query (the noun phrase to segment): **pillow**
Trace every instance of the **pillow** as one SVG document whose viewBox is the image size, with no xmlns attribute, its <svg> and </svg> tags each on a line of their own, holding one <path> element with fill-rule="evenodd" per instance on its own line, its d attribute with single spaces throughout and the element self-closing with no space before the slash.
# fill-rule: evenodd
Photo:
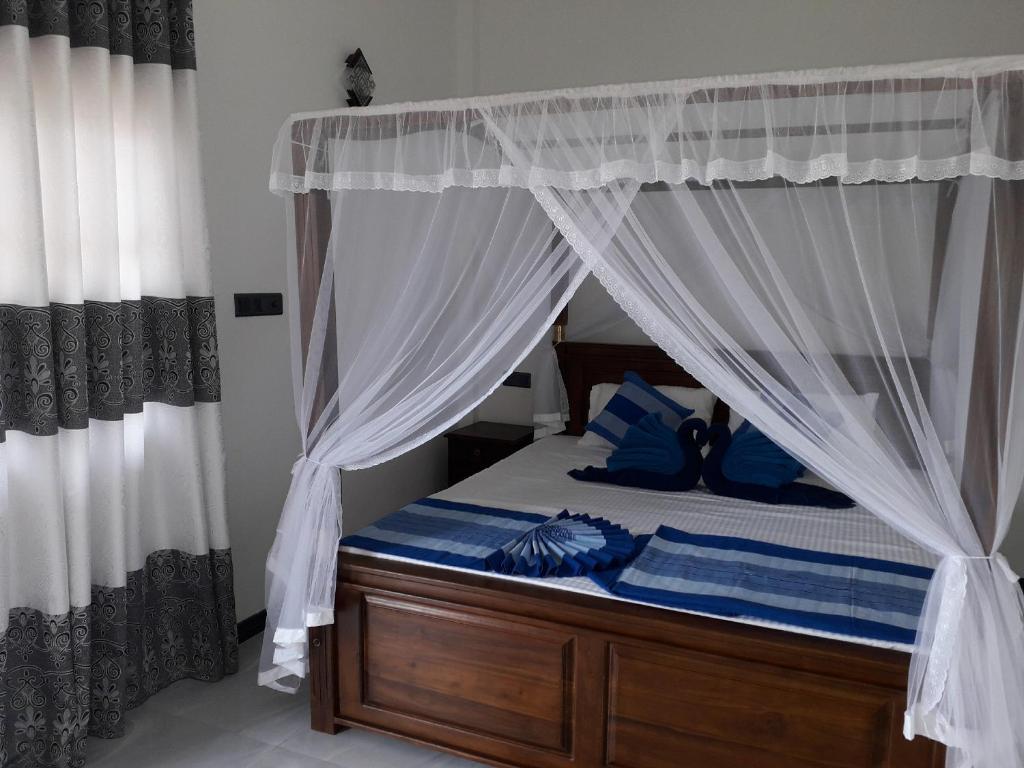
<svg viewBox="0 0 1024 768">
<path fill-rule="evenodd" d="M 814 407 L 826 423 L 834 427 L 839 426 L 842 422 L 844 417 L 836 400 L 855 414 L 864 414 L 874 422 L 880 393 L 871 393 L 848 395 L 840 395 L 835 398 L 826 394 L 816 393 L 806 395 L 802 398 Z M 735 433 L 746 419 L 730 406 L 730 415 L 728 425 L 731 433 Z"/>
<path fill-rule="evenodd" d="M 845 416 L 841 409 L 845 409 L 854 414 L 856 419 L 862 415 L 870 420 L 869 429 L 874 430 L 876 423 L 876 413 L 879 400 L 879 393 L 871 393 L 833 396 L 823 393 L 805 394 L 805 399 L 814 407 L 824 421 L 832 427 L 838 427 L 843 423 Z"/>
<path fill-rule="evenodd" d="M 591 421 L 604 409 L 608 402 L 621 385 L 612 383 L 602 383 L 592 386 L 589 395 L 588 422 Z"/>
<path fill-rule="evenodd" d="M 687 387 L 664 385 L 655 385 L 654 389 L 670 398 L 681 405 L 694 411 L 693 418 L 699 418 L 710 424 L 717 397 L 704 387 L 691 388 Z M 613 383 L 602 383 L 592 386 L 589 395 L 588 421 L 592 421 L 605 407 L 621 385 Z"/>
<path fill-rule="evenodd" d="M 678 405 L 690 411 L 693 418 L 700 418 L 706 423 L 710 423 L 716 399 L 715 395 L 706 389 L 659 385 L 652 388 L 658 393 L 665 396 Z M 579 441 L 579 445 L 595 447 L 613 447 L 615 444 L 598 433 L 589 429 L 591 423 L 595 422 L 621 387 L 613 383 L 600 383 L 591 388 L 589 397 L 588 428 Z M 631 372 L 626 376 L 632 375 L 649 387 L 638 374 Z"/>
<path fill-rule="evenodd" d="M 580 440 L 583 445 L 609 444 L 617 447 L 621 442 L 628 428 L 649 413 L 659 413 L 666 427 L 673 431 L 677 430 L 685 419 L 694 414 L 694 410 L 686 407 L 649 384 L 635 372 L 629 371 L 624 375 L 624 381 L 597 416 L 591 419 L 586 426 L 586 432 L 602 439 L 598 442 Z"/>
<path fill-rule="evenodd" d="M 728 427 L 731 433 L 735 433 L 746 420 L 743 416 L 738 413 L 735 409 L 730 406 L 730 411 L 728 423 Z"/>
</svg>

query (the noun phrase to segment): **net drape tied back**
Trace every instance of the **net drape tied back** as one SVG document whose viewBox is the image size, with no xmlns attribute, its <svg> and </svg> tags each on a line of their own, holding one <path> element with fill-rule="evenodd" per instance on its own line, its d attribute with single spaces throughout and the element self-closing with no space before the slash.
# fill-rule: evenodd
<svg viewBox="0 0 1024 768">
<path fill-rule="evenodd" d="M 275 628 L 272 643 L 265 643 L 259 678 L 260 684 L 292 693 L 294 687 L 280 681 L 284 678 L 304 677 L 306 666 L 306 628 L 333 623 L 334 585 L 336 573 L 337 542 L 341 532 L 341 477 L 338 469 L 302 454 L 292 467 L 292 481 L 278 528 L 274 545 L 268 557 L 266 593 L 268 608 L 268 625 Z"/>
<path fill-rule="evenodd" d="M 519 189 L 470 190 L 454 188 L 442 194 L 414 195 L 390 191 L 337 192 L 326 198 L 302 198 L 289 215 L 302 217 L 302 248 L 290 258 L 296 407 L 305 453 L 296 464 L 267 570 L 268 627 L 259 681 L 282 690 L 294 691 L 306 667 L 306 628 L 333 621 L 334 586 L 341 511 L 339 468 L 358 469 L 382 463 L 418 446 L 455 424 L 496 388 L 537 345 L 587 272 L 528 191 Z M 346 233 L 344 237 L 321 239 L 331 232 Z"/>
<path fill-rule="evenodd" d="M 941 557 L 926 599 L 911 665 L 905 733 L 942 740 L 952 768 L 1001 768 L 1024 764 L 1024 604 L 1000 549 L 1020 494 L 1024 468 L 1024 181 L 1024 58 L 999 58 L 605 87 L 296 115 L 285 124 L 275 150 L 271 187 L 288 198 L 295 402 L 304 445 L 268 565 L 269 630 L 260 680 L 291 691 L 306 668 L 305 629 L 332 620 L 341 504 L 339 468 L 356 469 L 389 460 L 441 433 L 482 401 L 539 342 L 583 278 L 591 272 L 638 326 L 676 361 L 803 463 L 907 537 Z M 542 408 L 556 422 L 557 405 Z"/>
</svg>

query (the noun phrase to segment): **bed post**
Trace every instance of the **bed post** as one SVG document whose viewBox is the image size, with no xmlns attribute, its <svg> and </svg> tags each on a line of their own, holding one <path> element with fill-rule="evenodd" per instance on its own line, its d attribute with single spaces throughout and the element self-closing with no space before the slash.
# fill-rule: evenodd
<svg viewBox="0 0 1024 768">
<path fill-rule="evenodd" d="M 333 735 L 347 729 L 335 722 L 334 716 L 337 709 L 337 699 L 335 654 L 337 647 L 336 633 L 333 625 L 310 628 L 308 637 L 309 645 L 310 713 L 312 730 Z"/>
<path fill-rule="evenodd" d="M 999 449 L 1005 442 L 1005 431 L 1012 428 L 1007 419 L 1013 366 L 1002 363 L 1013 358 L 1011 346 L 1017 343 L 1016 335 L 1003 327 L 1002 307 L 1020 298 L 1024 282 L 1024 227 L 1020 224 L 1024 210 L 1024 183 L 1017 181 L 993 180 L 987 238 L 984 250 L 975 353 L 974 357 L 961 489 L 969 513 L 986 551 L 991 551 L 994 543 L 996 523 L 995 515 L 998 487 Z"/>
<path fill-rule="evenodd" d="M 302 357 L 305 362 L 315 312 L 316 300 L 328 252 L 331 223 L 330 201 L 327 193 L 319 189 L 293 195 L 299 297 L 289 297 L 298 302 Z M 345 729 L 335 723 L 335 714 L 338 710 L 335 655 L 337 646 L 335 628 L 331 625 L 309 628 L 308 637 L 311 729 L 333 735 Z M 302 148 L 309 143 L 302 138 L 308 129 L 307 123 L 300 121 L 292 125 L 293 148 L 292 157 L 294 175 L 305 174 L 306 162 Z M 329 387 L 337 381 L 320 381 L 310 423 L 315 423 L 326 404 Z M 337 377 L 337 371 L 329 366 L 330 375 Z M 307 302 L 300 301 L 305 295 L 313 299 Z M 333 328 L 333 322 L 329 322 L 329 328 Z"/>
</svg>

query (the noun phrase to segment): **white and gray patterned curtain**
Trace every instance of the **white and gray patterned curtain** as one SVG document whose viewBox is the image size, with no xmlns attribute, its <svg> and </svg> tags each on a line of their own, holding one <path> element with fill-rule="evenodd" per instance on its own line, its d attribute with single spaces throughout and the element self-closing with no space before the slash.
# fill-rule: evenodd
<svg viewBox="0 0 1024 768">
<path fill-rule="evenodd" d="M 87 735 L 116 736 L 123 732 L 126 711 L 181 677 L 214 681 L 237 668 L 237 643 L 224 496 L 218 356 L 198 152 L 192 12 L 190 0 L 0 0 L 0 352 L 0 767 L 83 765 Z"/>
</svg>

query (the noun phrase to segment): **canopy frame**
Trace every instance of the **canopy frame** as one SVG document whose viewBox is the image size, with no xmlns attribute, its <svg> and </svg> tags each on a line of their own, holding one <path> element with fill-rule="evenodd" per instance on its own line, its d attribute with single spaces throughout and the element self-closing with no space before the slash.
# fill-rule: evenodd
<svg viewBox="0 0 1024 768">
<path fill-rule="evenodd" d="M 691 80 L 307 113 L 293 116 L 281 130 L 270 188 L 291 196 L 289 216 L 296 233 L 293 275 L 296 391 L 314 394 L 298 411 L 304 434 L 331 429 L 330 411 L 346 407 L 338 400 L 339 367 L 318 368 L 315 382 L 304 377 L 311 343 L 328 348 L 339 342 L 333 294 L 332 235 L 336 194 L 430 192 L 472 187 L 528 191 L 579 256 L 639 324 L 662 346 L 652 328 L 667 321 L 648 318 L 623 270 L 604 253 L 626 228 L 639 244 L 646 238 L 631 206 L 644 185 L 667 184 L 672 190 L 709 191 L 716 199 L 709 209 L 687 197 L 695 233 L 706 215 L 730 217 L 743 191 L 777 190 L 792 202 L 800 189 L 844 191 L 856 185 L 939 189 L 932 225 L 927 339 L 941 336 L 938 314 L 950 250 L 962 247 L 963 231 L 953 245 L 954 218 L 965 216 L 961 180 L 990 178 L 981 205 L 987 216 L 981 240 L 976 317 L 966 332 L 971 365 L 956 381 L 969 392 L 957 476 L 966 478 L 957 492 L 973 528 L 964 542 L 962 524 L 943 508 L 927 545 L 943 556 L 939 586 L 929 592 L 927 631 L 919 634 L 905 734 L 924 733 L 949 745 L 949 768 L 998 766 L 1010 755 L 1024 761 L 1024 743 L 1000 725 L 977 720 L 961 699 L 950 705 L 945 675 L 961 675 L 955 640 L 930 634 L 954 613 L 958 639 L 970 589 L 994 599 L 1006 647 L 1023 647 L 1020 590 L 1009 591 L 998 579 L 1013 576 L 997 549 L 1021 486 L 1007 471 L 1021 461 L 1021 447 L 1011 428 L 1022 407 L 1024 328 L 1017 320 L 1024 275 L 1024 134 L 1024 57 L 1002 58 Z M 908 426 L 919 446 L 934 440 L 932 419 L 921 411 L 930 396 L 919 387 L 914 370 L 899 370 L 885 353 L 877 361 L 895 382 L 888 395 L 907 410 Z M 340 464 L 306 444 L 292 491 L 305 493 L 304 484 L 331 485 L 324 471 Z M 1024 712 L 1024 682 L 1017 675 L 1005 693 L 986 693 L 984 718 L 998 718 L 997 700 Z M 758 425 L 775 439 L 779 415 L 797 408 L 776 390 L 775 414 L 757 414 Z M 779 432 L 779 443 L 802 457 L 811 443 Z M 403 148 L 429 149 L 433 137 L 437 156 L 403 158 Z M 578 286 L 579 271 L 558 279 L 552 291 Z M 728 356 L 724 348 L 699 350 L 720 367 Z M 881 339 L 888 330 L 873 305 L 868 316 Z M 939 457 L 923 452 L 918 466 L 934 473 Z M 803 350 L 806 373 L 817 371 L 814 348 Z M 929 477 L 930 492 L 949 491 L 945 477 Z M 747 108 L 765 118 L 761 124 L 741 124 Z M 763 248 L 756 226 L 740 217 L 755 235 L 746 247 Z M 935 543 L 946 523 L 956 543 Z M 797 117 L 787 124 L 774 119 L 788 107 Z M 270 636 L 272 658 L 290 661 L 292 651 L 274 651 Z M 691 353 L 676 343 L 664 347 L 674 356 Z M 879 156 L 865 150 L 861 138 L 876 142 Z M 868 111 L 847 121 L 847 106 Z M 829 480 L 837 465 L 826 463 L 819 468 Z M 289 669 L 301 675 L 303 650 Z M 916 120 L 901 113 L 908 103 L 917 110 Z M 289 635 L 281 648 L 303 644 Z M 859 229 L 849 226 L 855 252 Z M 888 112 L 876 115 L 874 97 Z M 806 100 L 817 100 L 806 120 Z M 341 499 L 339 485 L 325 497 Z M 833 405 L 846 395 L 832 391 Z"/>
</svg>

